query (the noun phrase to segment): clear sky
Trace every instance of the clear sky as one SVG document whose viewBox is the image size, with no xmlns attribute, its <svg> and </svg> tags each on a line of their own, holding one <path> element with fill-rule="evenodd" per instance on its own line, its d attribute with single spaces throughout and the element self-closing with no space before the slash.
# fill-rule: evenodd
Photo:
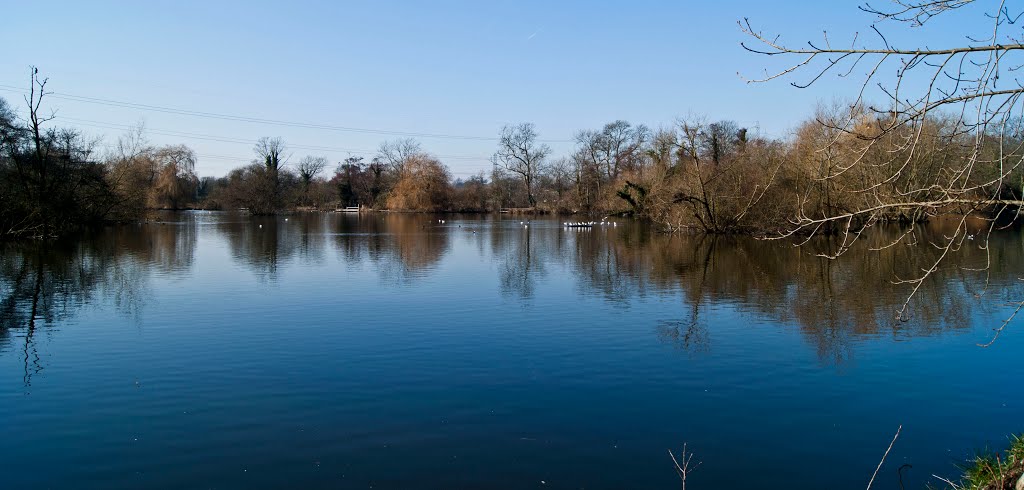
<svg viewBox="0 0 1024 490">
<path fill-rule="evenodd" d="M 3 0 L 0 42 L 5 52 L 0 68 L 0 96 L 19 107 L 31 65 L 38 66 L 56 95 L 48 106 L 58 110 L 56 125 L 76 127 L 110 145 L 131 125 L 143 121 L 153 144 L 185 143 L 197 152 L 199 175 L 220 175 L 251 160 L 253 143 L 261 136 L 281 136 L 290 147 L 293 161 L 307 154 L 324 155 L 336 163 L 350 154 L 370 156 L 381 141 L 409 134 L 450 135 L 458 138 L 418 137 L 424 148 L 442 159 L 458 178 L 489 168 L 497 133 L 505 123 L 533 122 L 558 155 L 569 154 L 574 133 L 620 119 L 655 127 L 671 125 L 679 116 L 702 115 L 710 119 L 732 119 L 765 135 L 783 137 L 812 113 L 816 102 L 849 95 L 850 81 L 831 79 L 804 91 L 785 83 L 747 84 L 737 73 L 756 77 L 775 61 L 744 51 L 738 43 L 747 39 L 735 23 L 745 16 L 766 32 L 781 33 L 793 43 L 819 39 L 826 28 L 832 39 L 850 39 L 855 32 L 865 32 L 875 17 L 859 11 L 853 1 L 587 1 L 405 1 L 242 2 L 212 1 L 38 2 Z M 964 42 L 954 24 L 938 24 L 929 31 L 886 30 L 890 42 L 949 44 Z M 158 108 L 250 118 L 244 121 L 167 112 Z M 368 129 L 381 132 L 350 131 L 341 128 Z"/>
</svg>

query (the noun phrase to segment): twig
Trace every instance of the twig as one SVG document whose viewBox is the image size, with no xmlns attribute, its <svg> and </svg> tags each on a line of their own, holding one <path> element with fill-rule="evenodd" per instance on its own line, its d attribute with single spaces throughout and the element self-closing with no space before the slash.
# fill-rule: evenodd
<svg viewBox="0 0 1024 490">
<path fill-rule="evenodd" d="M 687 452 L 686 442 L 684 445 L 680 458 L 684 461 L 681 466 L 671 449 L 668 450 L 675 466 L 677 472 L 681 480 L 681 489 L 686 490 L 686 481 L 687 475 L 696 469 L 702 462 L 698 462 L 693 468 L 688 467 L 694 454 Z"/>
<path fill-rule="evenodd" d="M 938 476 L 939 475 L 932 474 L 932 477 L 944 482 L 950 486 L 950 488 L 956 489 L 960 487 L 957 484 L 946 478 Z"/>
<path fill-rule="evenodd" d="M 866 490 L 870 490 L 874 480 L 875 479 L 887 456 L 891 450 L 899 435 L 903 425 L 900 425 L 897 430 L 890 444 L 885 452 L 869 482 Z"/>
</svg>

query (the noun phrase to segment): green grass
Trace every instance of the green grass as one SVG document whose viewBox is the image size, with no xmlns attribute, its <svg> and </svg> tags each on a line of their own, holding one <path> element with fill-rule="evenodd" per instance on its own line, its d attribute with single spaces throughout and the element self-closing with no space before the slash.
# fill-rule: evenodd
<svg viewBox="0 0 1024 490">
<path fill-rule="evenodd" d="M 1011 490 L 1024 473 L 1024 434 L 1010 436 L 1010 447 L 1003 453 L 987 451 L 979 454 L 963 468 L 963 475 L 960 483 L 952 485 L 953 490 Z"/>
</svg>

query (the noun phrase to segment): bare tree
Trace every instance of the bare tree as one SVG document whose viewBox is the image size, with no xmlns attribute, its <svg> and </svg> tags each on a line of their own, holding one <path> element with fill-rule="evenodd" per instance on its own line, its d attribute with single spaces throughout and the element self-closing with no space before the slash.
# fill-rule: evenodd
<svg viewBox="0 0 1024 490">
<path fill-rule="evenodd" d="M 135 158 L 142 154 L 151 148 L 148 140 L 145 135 L 145 123 L 141 120 L 129 128 L 127 132 L 118 138 L 113 154 L 107 160 L 116 160 L 127 161 Z"/>
<path fill-rule="evenodd" d="M 314 178 L 325 169 L 329 162 L 327 158 L 320 157 L 307 156 L 300 160 L 296 166 L 303 188 L 303 203 L 308 204 L 309 187 Z"/>
<path fill-rule="evenodd" d="M 968 215 L 982 213 L 991 221 L 977 243 L 984 248 L 999 218 L 1017 219 L 1023 202 L 1020 195 L 1024 142 L 1022 135 L 1024 117 L 1024 86 L 1014 72 L 1024 66 L 1024 47 L 1018 22 L 1021 12 L 1012 12 L 1005 2 L 991 2 L 991 8 L 977 17 L 977 25 L 964 18 L 965 38 L 957 45 L 939 48 L 919 47 L 901 48 L 890 44 L 882 29 L 902 25 L 921 28 L 936 16 L 973 13 L 980 2 L 973 0 L 896 0 L 890 9 L 878 9 L 866 4 L 859 8 L 875 17 L 868 36 L 851 35 L 849 41 L 840 43 L 826 32 L 821 41 L 791 46 L 778 37 L 758 32 L 746 18 L 738 24 L 753 42 L 741 45 L 751 52 L 786 61 L 779 68 L 749 82 L 791 79 L 791 84 L 801 89 L 820 82 L 832 73 L 840 77 L 860 76 L 861 84 L 842 120 L 829 123 L 838 135 L 824 146 L 842 146 L 849 155 L 848 161 L 818 177 L 828 180 L 845 178 L 846 174 L 859 172 L 864 184 L 856 191 L 862 195 L 850 208 L 823 214 L 800 213 L 785 236 L 817 233 L 834 223 L 841 236 L 837 252 L 824 255 L 836 257 L 854 245 L 869 226 L 903 215 L 932 216 L 951 213 L 958 222 L 954 232 L 932 243 L 943 252 L 917 276 L 901 280 L 912 289 L 898 315 L 904 318 L 909 302 L 930 275 L 974 234 L 968 228 Z M 929 140 L 938 137 L 957 143 L 964 149 L 941 172 L 923 172 L 920 155 Z M 938 125 L 937 120 L 950 118 L 952 124 Z"/>
<path fill-rule="evenodd" d="M 560 205 L 564 202 L 567 194 L 572 188 L 574 173 L 573 163 L 567 158 L 562 157 L 556 160 L 549 168 L 549 175 L 550 179 L 549 186 L 554 192 Z"/>
<path fill-rule="evenodd" d="M 377 155 L 380 162 L 388 166 L 396 173 L 400 173 L 402 169 L 402 165 L 410 158 L 417 155 L 422 155 L 423 151 L 419 142 L 411 138 L 386 141 L 380 144 Z"/>
<path fill-rule="evenodd" d="M 77 131 L 46 126 L 55 118 L 55 112 L 43 110 L 43 102 L 50 93 L 46 88 L 47 79 L 41 77 L 37 68 L 30 67 L 30 89 L 24 99 L 28 109 L 27 118 L 17 122 L 15 114 L 0 103 L 0 208 L 0 235 L 49 238 L 107 219 L 113 195 L 105 178 L 103 166 L 92 158 L 98 140 L 89 140 Z"/>
<path fill-rule="evenodd" d="M 253 149 L 258 158 L 254 165 L 262 165 L 261 172 L 258 176 L 255 191 L 262 194 L 261 199 L 265 204 L 254 208 L 250 205 L 250 211 L 259 214 L 266 214 L 276 212 L 281 206 L 281 193 L 280 170 L 285 164 L 287 157 L 284 156 L 286 148 L 281 138 L 260 137 Z"/>
<path fill-rule="evenodd" d="M 263 164 L 268 171 L 276 174 L 280 168 L 285 164 L 286 157 L 284 155 L 286 148 L 281 138 L 277 137 L 273 138 L 267 137 L 261 137 L 254 147 L 254 151 L 259 159 L 259 163 Z"/>
<path fill-rule="evenodd" d="M 618 120 L 607 124 L 599 131 L 583 131 L 576 135 L 576 139 L 581 151 L 585 153 L 598 168 L 605 178 L 610 181 L 615 180 L 622 171 L 635 169 L 639 167 L 643 154 L 644 145 L 650 137 L 650 131 L 645 125 L 633 126 L 624 120 Z"/>
<path fill-rule="evenodd" d="M 526 187 L 528 201 L 530 207 L 536 207 L 536 200 L 534 190 L 534 184 L 542 170 L 546 157 L 551 153 L 551 149 L 545 144 L 538 144 L 536 132 L 533 123 L 522 123 L 515 125 L 507 125 L 502 128 L 499 138 L 499 148 L 492 158 L 495 164 L 500 164 L 507 170 L 521 177 Z"/>
</svg>

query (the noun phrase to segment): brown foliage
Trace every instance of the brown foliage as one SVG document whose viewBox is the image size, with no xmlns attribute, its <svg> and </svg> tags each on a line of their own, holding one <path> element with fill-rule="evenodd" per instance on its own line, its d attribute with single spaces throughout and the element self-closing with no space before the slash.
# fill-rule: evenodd
<svg viewBox="0 0 1024 490">
<path fill-rule="evenodd" d="M 404 160 L 398 177 L 398 181 L 389 195 L 387 202 L 389 209 L 396 210 L 421 211 L 444 211 L 450 209 L 452 191 L 448 169 L 441 162 L 434 158 L 423 154 L 415 154 Z"/>
</svg>

